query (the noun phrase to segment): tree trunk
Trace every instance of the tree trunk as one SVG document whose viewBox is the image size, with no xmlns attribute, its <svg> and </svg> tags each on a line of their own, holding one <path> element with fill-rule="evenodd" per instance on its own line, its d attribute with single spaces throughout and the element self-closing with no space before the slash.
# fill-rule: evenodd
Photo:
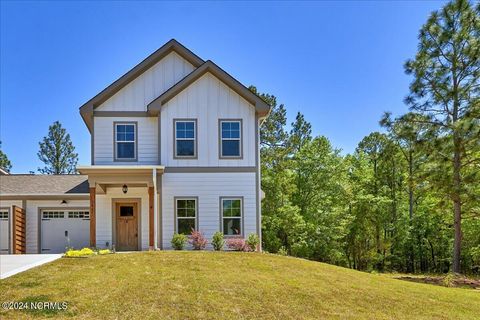
<svg viewBox="0 0 480 320">
<path fill-rule="evenodd" d="M 461 244 L 462 240 L 461 221 L 461 200 L 460 195 L 461 179 L 460 172 L 461 166 L 461 162 L 460 139 L 454 133 L 454 146 L 453 181 L 453 194 L 454 224 L 454 238 L 453 261 L 453 273 L 461 273 Z"/>
<path fill-rule="evenodd" d="M 409 178 L 408 176 L 408 185 L 409 207 L 409 220 L 410 232 L 412 231 L 413 225 L 414 200 L 413 177 L 413 152 L 410 148 L 409 152 L 408 161 Z M 409 246 L 409 263 L 407 267 L 407 272 L 415 273 L 414 248 L 413 238 Z"/>
</svg>

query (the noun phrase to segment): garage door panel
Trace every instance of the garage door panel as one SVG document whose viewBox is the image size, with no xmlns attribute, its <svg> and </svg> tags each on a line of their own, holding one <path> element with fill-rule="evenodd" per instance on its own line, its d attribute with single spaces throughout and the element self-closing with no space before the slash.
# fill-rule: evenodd
<svg viewBox="0 0 480 320">
<path fill-rule="evenodd" d="M 41 253 L 62 253 L 66 251 L 66 249 L 71 247 L 77 249 L 89 246 L 89 216 L 88 211 L 82 210 L 61 211 L 55 210 L 42 210 L 41 233 Z"/>
<path fill-rule="evenodd" d="M 7 254 L 10 252 L 9 247 L 10 238 L 9 217 L 9 211 L 7 210 L 0 210 L 0 254 Z"/>
</svg>

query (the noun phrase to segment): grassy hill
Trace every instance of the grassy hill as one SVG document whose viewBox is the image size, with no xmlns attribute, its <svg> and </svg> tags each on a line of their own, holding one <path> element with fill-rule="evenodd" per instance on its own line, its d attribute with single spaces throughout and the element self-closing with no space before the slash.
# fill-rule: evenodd
<svg viewBox="0 0 480 320">
<path fill-rule="evenodd" d="M 281 319 L 317 319 L 321 318 L 356 319 L 478 319 L 480 310 L 480 290 L 448 288 L 393 279 L 383 275 L 374 275 L 306 260 L 265 254 L 223 252 L 172 252 L 165 251 L 113 255 L 79 259 L 61 259 L 49 264 L 0 281 L 0 301 L 68 301 L 67 311 L 10 311 L 0 310 L 0 319 L 39 318 L 46 317 L 122 319 Z"/>
</svg>

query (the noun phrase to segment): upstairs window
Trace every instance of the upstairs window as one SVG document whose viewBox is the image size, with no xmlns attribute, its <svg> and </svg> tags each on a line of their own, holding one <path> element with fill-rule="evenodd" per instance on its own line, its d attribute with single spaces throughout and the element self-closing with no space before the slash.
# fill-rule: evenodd
<svg viewBox="0 0 480 320">
<path fill-rule="evenodd" d="M 137 136 L 136 127 L 136 123 L 115 123 L 115 160 L 120 161 L 136 161 L 136 140 Z"/>
<path fill-rule="evenodd" d="M 241 120 L 220 120 L 220 135 L 221 139 L 220 144 L 220 158 L 242 158 L 242 130 Z"/>
<path fill-rule="evenodd" d="M 174 156 L 176 158 L 196 158 L 196 120 L 174 120 L 175 139 L 174 143 L 175 147 Z"/>
</svg>

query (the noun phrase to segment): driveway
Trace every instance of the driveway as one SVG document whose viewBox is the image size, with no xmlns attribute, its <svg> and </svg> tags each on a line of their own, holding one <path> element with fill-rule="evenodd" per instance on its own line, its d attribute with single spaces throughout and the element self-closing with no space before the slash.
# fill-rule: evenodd
<svg viewBox="0 0 480 320">
<path fill-rule="evenodd" d="M 0 279 L 3 279 L 24 271 L 61 258 L 62 254 L 25 254 L 23 255 L 0 255 Z"/>
</svg>

